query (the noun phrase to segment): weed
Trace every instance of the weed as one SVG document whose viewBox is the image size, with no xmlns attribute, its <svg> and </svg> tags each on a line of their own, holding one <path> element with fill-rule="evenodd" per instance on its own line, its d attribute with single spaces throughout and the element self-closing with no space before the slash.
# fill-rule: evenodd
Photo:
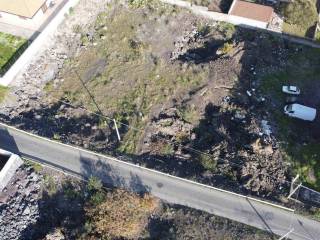
<svg viewBox="0 0 320 240">
<path fill-rule="evenodd" d="M 0 85 L 0 103 L 3 101 L 8 91 L 8 88 Z"/>
<path fill-rule="evenodd" d="M 90 193 L 91 192 L 101 191 L 103 186 L 101 180 L 94 176 L 91 176 L 89 179 L 88 183 L 87 184 L 87 189 Z"/>
<path fill-rule="evenodd" d="M 188 0 L 189 2 L 195 5 L 208 7 L 211 2 L 211 0 Z"/>
<path fill-rule="evenodd" d="M 202 35 L 203 37 L 209 34 L 210 32 L 210 26 L 209 26 L 206 24 L 199 24 L 197 28 L 197 30 L 201 37 Z"/>
<path fill-rule="evenodd" d="M 72 15 L 74 13 L 74 9 L 75 8 L 71 7 L 69 9 L 69 15 Z"/>
<path fill-rule="evenodd" d="M 63 192 L 66 197 L 71 200 L 75 199 L 81 196 L 81 195 L 80 191 L 75 188 L 77 187 L 73 185 L 72 181 L 68 180 L 67 180 L 63 182 L 62 185 Z"/>
<path fill-rule="evenodd" d="M 61 138 L 59 134 L 58 133 L 54 133 L 53 135 L 53 139 L 57 141 L 59 141 Z"/>
<path fill-rule="evenodd" d="M 167 143 L 165 143 L 162 147 L 160 151 L 161 154 L 166 156 L 171 155 L 175 154 L 174 153 L 174 148 L 171 144 Z"/>
<path fill-rule="evenodd" d="M 224 22 L 220 22 L 218 26 L 218 30 L 222 33 L 223 33 L 225 38 L 228 40 L 232 38 L 236 30 L 235 26 L 232 24 Z"/>
<path fill-rule="evenodd" d="M 205 169 L 210 171 L 214 171 L 216 168 L 217 163 L 216 160 L 213 159 L 212 156 L 204 154 L 200 154 L 199 156 L 199 160 L 201 164 Z"/>
<path fill-rule="evenodd" d="M 224 43 L 222 47 L 218 50 L 220 50 L 222 54 L 227 54 L 232 51 L 233 47 L 233 44 L 228 42 L 227 42 L 225 43 Z"/>
<path fill-rule="evenodd" d="M 188 106 L 180 108 L 179 109 L 178 113 L 181 118 L 185 121 L 189 123 L 195 123 L 199 120 L 199 116 L 200 116 L 194 105 L 192 106 Z"/>
<path fill-rule="evenodd" d="M 38 163 L 33 162 L 28 160 L 26 160 L 25 163 L 26 166 L 31 167 L 32 167 L 35 172 L 39 174 L 40 173 L 41 173 L 43 169 L 42 165 L 41 165 Z"/>
<path fill-rule="evenodd" d="M 189 135 L 183 132 L 178 132 L 175 139 L 179 144 L 184 144 L 188 142 L 189 140 Z"/>
<path fill-rule="evenodd" d="M 44 178 L 44 183 L 45 189 L 48 193 L 51 196 L 57 192 L 57 186 L 53 177 L 49 175 L 45 175 Z"/>
</svg>

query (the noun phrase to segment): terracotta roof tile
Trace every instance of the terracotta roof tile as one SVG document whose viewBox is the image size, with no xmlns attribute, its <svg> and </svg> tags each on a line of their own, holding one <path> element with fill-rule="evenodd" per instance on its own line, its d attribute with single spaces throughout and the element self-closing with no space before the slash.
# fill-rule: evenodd
<svg viewBox="0 0 320 240">
<path fill-rule="evenodd" d="M 30 18 L 32 18 L 46 1 L 47 0 L 0 0 L 0 11 L 20 16 Z"/>
<path fill-rule="evenodd" d="M 234 0 L 235 1 L 232 5 L 230 11 L 229 9 L 229 14 L 232 15 L 238 16 L 255 20 L 265 22 L 269 22 L 271 19 L 273 12 L 273 8 L 271 7 L 253 3 L 248 2 L 244 1 Z"/>
</svg>

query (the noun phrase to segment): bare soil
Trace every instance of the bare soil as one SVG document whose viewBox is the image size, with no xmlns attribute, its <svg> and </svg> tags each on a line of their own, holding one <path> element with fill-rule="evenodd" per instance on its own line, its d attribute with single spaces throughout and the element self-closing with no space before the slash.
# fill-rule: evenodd
<svg viewBox="0 0 320 240">
<path fill-rule="evenodd" d="M 95 10 L 87 24 L 77 25 L 73 14 L 68 34 L 62 33 L 57 39 L 67 38 L 59 43 L 64 50 L 63 55 L 48 51 L 37 61 L 39 72 L 33 73 L 34 65 L 23 78 L 29 80 L 40 79 L 32 91 L 31 99 L 24 94 L 29 90 L 29 86 L 14 88 L 12 93 L 18 100 L 7 99 L 2 110 L 4 120 L 21 128 L 54 139 L 104 153 L 108 153 L 123 159 L 165 172 L 234 191 L 279 201 L 288 194 L 288 182 L 299 167 L 315 182 L 319 178 L 316 171 L 313 175 L 309 166 L 317 166 L 316 159 L 304 169 L 305 163 L 293 168 L 289 166 L 288 149 L 283 147 L 284 135 L 283 130 L 288 121 L 281 113 L 284 103 L 281 91 L 281 83 L 288 83 L 291 78 L 300 83 L 308 76 L 311 84 L 317 77 L 312 77 L 320 63 L 317 55 L 308 56 L 312 50 L 292 44 L 268 34 L 235 27 L 229 24 L 208 21 L 194 16 L 185 10 L 162 4 L 156 1 L 137 5 L 123 1 L 119 4 L 114 3 L 103 9 Z M 293 133 L 295 128 L 306 129 L 303 140 L 295 141 L 302 146 L 303 142 L 317 144 L 317 138 L 311 137 L 315 124 L 309 125 L 295 121 L 284 133 Z M 48 55 L 55 60 L 54 75 L 49 79 L 43 73 L 48 71 L 48 62 L 40 63 Z M 315 88 L 305 87 L 301 100 L 319 107 L 317 98 L 306 98 Z M 313 63 L 311 71 L 307 65 L 307 72 L 294 67 L 307 60 Z M 117 121 L 121 137 L 119 143 L 112 119 Z M 280 75 L 288 69 L 296 69 L 285 76 Z M 271 127 L 271 134 L 266 131 L 264 123 Z M 44 87 L 45 91 L 37 94 L 39 86 Z M 304 61 L 296 56 L 304 56 Z"/>
</svg>

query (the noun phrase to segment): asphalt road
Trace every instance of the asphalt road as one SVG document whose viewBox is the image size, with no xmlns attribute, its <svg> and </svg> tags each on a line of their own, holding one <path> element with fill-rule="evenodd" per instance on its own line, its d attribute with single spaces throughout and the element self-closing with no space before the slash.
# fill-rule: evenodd
<svg viewBox="0 0 320 240">
<path fill-rule="evenodd" d="M 28 158 L 45 163 L 73 174 L 87 178 L 93 175 L 100 177 L 106 183 L 115 186 L 137 191 L 148 191 L 155 196 L 172 203 L 179 204 L 202 210 L 220 216 L 224 217 L 262 229 L 279 235 L 283 235 L 293 228 L 294 230 L 288 237 L 297 240 L 315 240 L 320 239 L 320 223 L 295 214 L 285 209 L 280 208 L 234 194 L 208 187 L 189 181 L 171 176 L 134 165 L 119 161 L 113 158 L 104 156 L 76 148 L 39 138 L 5 126 L 0 123 L 0 148 L 16 153 Z"/>
</svg>

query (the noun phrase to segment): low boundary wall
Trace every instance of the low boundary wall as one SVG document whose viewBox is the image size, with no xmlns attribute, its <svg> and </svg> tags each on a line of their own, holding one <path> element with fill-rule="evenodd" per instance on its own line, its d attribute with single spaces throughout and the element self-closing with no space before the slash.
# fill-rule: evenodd
<svg viewBox="0 0 320 240">
<path fill-rule="evenodd" d="M 17 169 L 21 166 L 23 162 L 19 156 L 3 150 L 1 148 L 0 150 L 0 154 L 2 155 L 9 156 L 9 159 L 0 172 L 0 192 L 5 188 L 15 173 Z"/>
</svg>

